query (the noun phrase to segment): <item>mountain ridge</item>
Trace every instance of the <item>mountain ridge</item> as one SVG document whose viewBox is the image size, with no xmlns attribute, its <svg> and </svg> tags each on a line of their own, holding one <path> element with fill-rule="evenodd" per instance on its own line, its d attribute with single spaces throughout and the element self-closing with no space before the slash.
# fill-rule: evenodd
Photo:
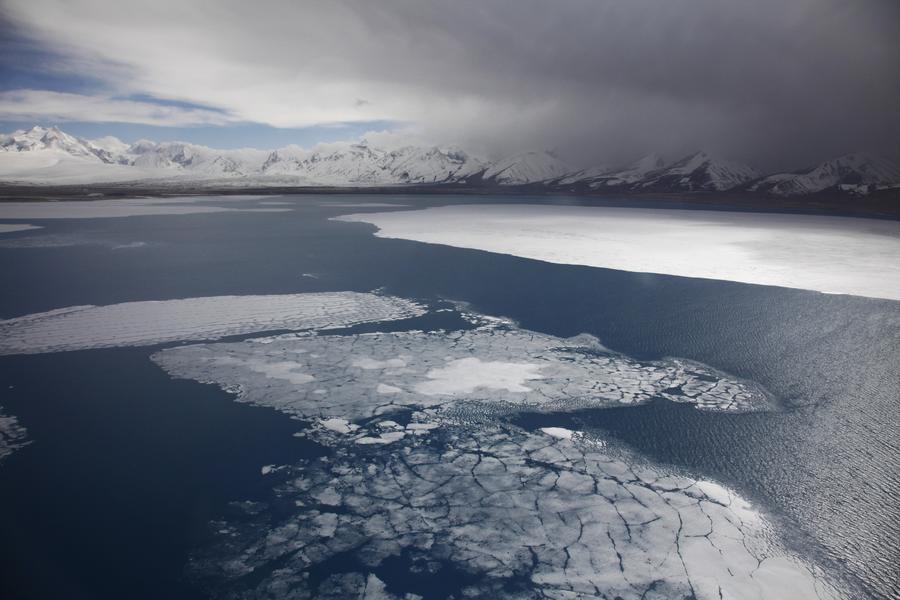
<svg viewBox="0 0 900 600">
<path fill-rule="evenodd" d="M 0 135 L 0 182 L 37 184 L 182 180 L 189 183 L 220 182 L 230 185 L 273 185 L 369 187 L 415 185 L 465 185 L 486 187 L 536 186 L 575 192 L 715 192 L 734 191 L 782 196 L 800 196 L 832 191 L 860 195 L 887 188 L 900 188 L 900 167 L 882 158 L 859 153 L 841 156 L 799 171 L 759 175 L 752 167 L 698 151 L 670 163 L 652 153 L 619 168 L 605 165 L 576 170 L 550 151 L 525 152 L 493 161 L 481 159 L 458 148 L 409 145 L 390 150 L 375 147 L 365 140 L 329 144 L 308 150 L 294 145 L 272 150 L 246 149 L 221 150 L 187 142 L 155 142 L 144 139 L 128 144 L 112 136 L 91 140 L 75 137 L 55 127 L 37 127 Z"/>
</svg>

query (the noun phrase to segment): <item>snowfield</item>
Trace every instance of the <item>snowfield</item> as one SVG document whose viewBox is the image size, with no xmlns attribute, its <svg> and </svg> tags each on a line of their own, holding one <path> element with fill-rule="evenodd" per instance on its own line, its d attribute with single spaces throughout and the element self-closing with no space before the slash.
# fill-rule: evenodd
<svg viewBox="0 0 900 600">
<path fill-rule="evenodd" d="M 795 288 L 831 293 L 900 300 L 900 222 L 820 216 L 758 214 L 708 211 L 521 205 L 465 205 L 383 213 L 354 214 L 335 218 L 340 221 L 369 223 L 378 227 L 377 236 L 481 250 L 549 262 Z"/>
</svg>

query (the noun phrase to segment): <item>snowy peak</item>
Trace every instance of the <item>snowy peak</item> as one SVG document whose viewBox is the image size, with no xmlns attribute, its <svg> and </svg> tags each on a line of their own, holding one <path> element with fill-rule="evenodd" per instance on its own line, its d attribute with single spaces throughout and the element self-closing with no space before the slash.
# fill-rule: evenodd
<svg viewBox="0 0 900 600">
<path fill-rule="evenodd" d="M 867 193 L 879 188 L 900 186 L 900 166 L 883 158 L 862 153 L 853 153 L 826 161 L 814 167 L 793 173 L 779 173 L 765 177 L 753 183 L 749 189 L 753 191 L 762 191 L 784 196 L 793 195 L 806 195 L 833 189 L 840 191 L 855 193 Z"/>
<path fill-rule="evenodd" d="M 649 172 L 640 184 L 640 188 L 656 191 L 721 191 L 734 188 L 758 177 L 758 173 L 750 166 L 737 162 L 720 159 L 701 151 L 685 157 L 669 166 Z"/>
<path fill-rule="evenodd" d="M 273 150 L 239 149 L 220 150 L 185 142 L 156 142 L 141 139 L 129 145 L 112 136 L 87 141 L 52 127 L 37 127 L 0 135 L 0 180 L 36 183 L 58 182 L 129 181 L 158 179 L 181 180 L 202 184 L 227 181 L 227 185 L 340 186 L 378 187 L 412 185 L 465 184 L 469 186 L 540 186 L 544 188 L 586 192 L 659 193 L 709 192 L 729 190 L 789 196 L 829 191 L 847 194 L 864 194 L 887 188 L 900 189 L 900 166 L 884 159 L 860 153 L 844 155 L 799 172 L 779 173 L 760 178 L 751 167 L 699 151 L 670 164 L 657 154 L 649 154 L 623 167 L 600 165 L 578 171 L 551 152 L 527 152 L 487 163 L 457 148 L 410 145 L 393 149 L 382 149 L 365 140 L 322 144 L 312 149 L 289 146 Z"/>
<path fill-rule="evenodd" d="M 0 146 L 5 151 L 16 152 L 55 151 L 77 157 L 110 163 L 115 162 L 110 152 L 88 141 L 70 135 L 54 127 L 47 128 L 36 126 L 28 130 L 20 130 L 8 135 L 0 136 Z"/>
<path fill-rule="evenodd" d="M 105 151 L 114 156 L 124 155 L 128 151 L 129 145 L 125 143 L 113 136 L 106 136 L 96 139 L 88 140 L 88 143 L 95 147 Z"/>
<path fill-rule="evenodd" d="M 386 167 L 397 181 L 408 183 L 435 183 L 460 181 L 483 169 L 483 163 L 458 149 L 443 149 L 436 147 L 425 148 L 412 146 L 407 146 L 387 154 L 385 162 Z"/>
<path fill-rule="evenodd" d="M 595 190 L 606 189 L 619 189 L 626 188 L 643 180 L 647 175 L 664 167 L 666 163 L 660 155 L 653 153 L 642 157 L 626 166 L 602 171 L 598 169 L 595 174 L 591 175 L 590 171 L 586 171 L 584 176 L 579 178 L 580 182 Z"/>
<path fill-rule="evenodd" d="M 662 168 L 666 166 L 665 160 L 657 153 L 651 153 L 642 157 L 630 165 L 628 171 L 645 175 L 651 172 Z"/>
<path fill-rule="evenodd" d="M 488 181 L 503 185 L 517 185 L 548 182 L 562 178 L 576 170 L 560 160 L 553 152 L 544 151 L 540 152 L 528 152 L 489 164 L 482 177 Z"/>
</svg>

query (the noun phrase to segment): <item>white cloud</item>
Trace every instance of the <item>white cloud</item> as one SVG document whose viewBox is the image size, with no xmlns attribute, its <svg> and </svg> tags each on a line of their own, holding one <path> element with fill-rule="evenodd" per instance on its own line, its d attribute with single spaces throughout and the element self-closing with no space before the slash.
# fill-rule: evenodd
<svg viewBox="0 0 900 600">
<path fill-rule="evenodd" d="M 648 149 L 673 153 L 702 147 L 744 160 L 784 154 L 806 163 L 857 148 L 895 145 L 897 84 L 900 79 L 896 1 L 855 2 L 852 11 L 843 0 L 797 0 L 787 9 L 781 0 L 628 0 L 560 0 L 551 4 L 534 0 L 459 0 L 453 3 L 421 0 L 267 0 L 263 2 L 156 0 L 5 0 L 0 11 L 7 21 L 42 45 L 59 52 L 77 73 L 103 80 L 119 96 L 141 94 L 219 108 L 237 120 L 286 127 L 385 120 L 414 124 L 439 142 L 467 146 L 477 152 L 571 146 L 579 152 L 637 153 Z"/>
<path fill-rule="evenodd" d="M 20 89 L 0 92 L 0 118 L 8 120 L 47 120 L 101 122 L 123 122 L 162 126 L 179 126 L 205 124 L 216 125 L 234 122 L 235 118 L 217 111 L 168 105 L 162 105 L 149 102 L 113 98 L 101 95 L 87 95 L 41 90 Z"/>
</svg>

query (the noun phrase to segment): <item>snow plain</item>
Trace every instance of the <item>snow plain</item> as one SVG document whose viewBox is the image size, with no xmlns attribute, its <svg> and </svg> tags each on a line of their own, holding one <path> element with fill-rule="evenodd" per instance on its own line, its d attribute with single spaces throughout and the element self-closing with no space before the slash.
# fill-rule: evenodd
<svg viewBox="0 0 900 600">
<path fill-rule="evenodd" d="M 76 306 L 0 321 L 0 355 L 44 353 L 96 348 L 146 345 L 183 340 L 215 340 L 226 336 L 278 330 L 301 330 L 348 326 L 366 322 L 393 320 L 414 317 L 425 312 L 418 304 L 398 298 L 353 292 L 336 292 L 281 295 L 255 295 L 204 297 L 156 301 L 131 302 L 102 306 Z M 281 365 L 266 365 L 263 370 L 268 376 L 279 375 L 289 379 L 299 377 Z"/>
<path fill-rule="evenodd" d="M 335 218 L 342 221 L 370 223 L 378 227 L 377 236 L 487 251 L 556 263 L 776 286 L 885 299 L 900 300 L 900 221 L 783 214 L 758 214 L 717 211 L 526 205 L 464 205 L 382 213 L 353 214 Z"/>
</svg>

